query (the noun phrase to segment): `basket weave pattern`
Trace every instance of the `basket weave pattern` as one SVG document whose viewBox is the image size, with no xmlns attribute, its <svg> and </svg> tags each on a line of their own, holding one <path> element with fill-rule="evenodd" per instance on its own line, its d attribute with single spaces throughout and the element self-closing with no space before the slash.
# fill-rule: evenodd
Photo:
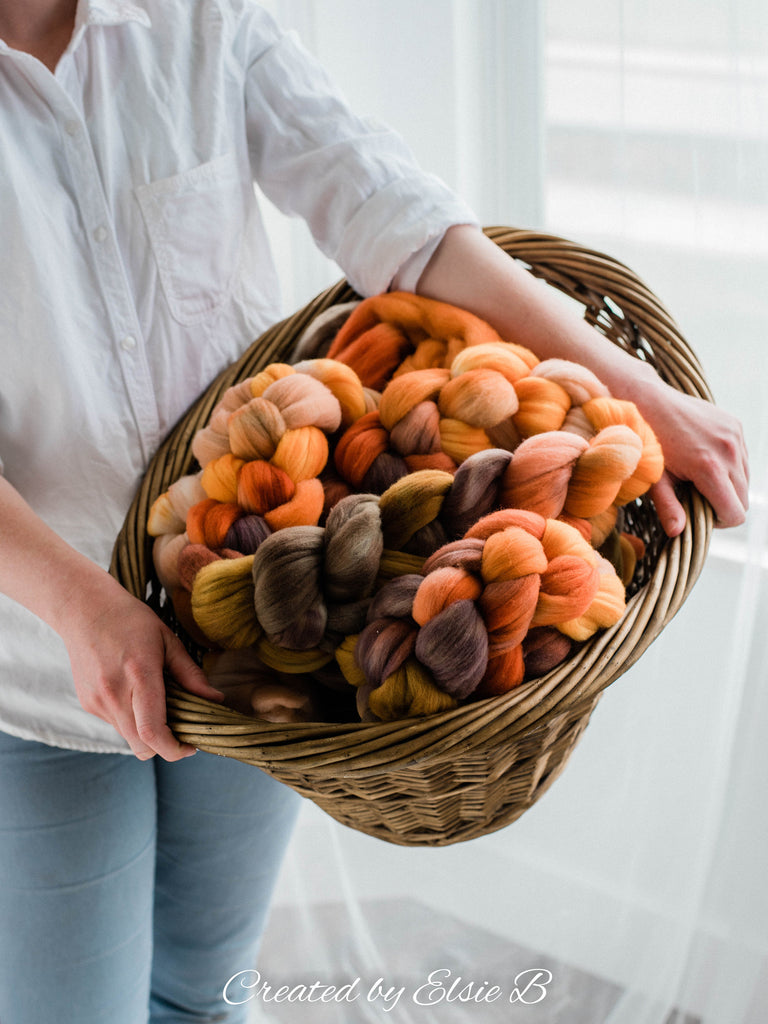
<svg viewBox="0 0 768 1024">
<path fill-rule="evenodd" d="M 502 695 L 423 718 L 384 723 L 271 725 L 188 694 L 168 682 L 168 721 L 179 738 L 202 749 L 256 765 L 315 802 L 338 821 L 368 834 L 400 845 L 443 845 L 480 836 L 511 823 L 540 797 L 563 769 L 603 690 L 638 659 L 682 604 L 702 568 L 712 528 L 712 511 L 692 488 L 681 496 L 689 520 L 681 536 L 667 541 L 647 499 L 636 502 L 625 511 L 625 528 L 643 538 L 647 550 L 634 579 L 625 615 L 616 626 L 594 637 L 550 673 Z M 711 397 L 696 358 L 656 296 L 629 269 L 609 257 L 556 237 L 502 227 L 485 229 L 493 241 L 537 276 L 582 304 L 586 320 L 621 348 L 653 365 L 662 378 L 681 391 L 707 399 Z M 175 480 L 195 469 L 190 443 L 226 389 L 276 361 L 286 361 L 303 330 L 325 309 L 357 297 L 346 282 L 340 282 L 258 339 L 240 359 L 217 378 L 174 429 L 151 462 L 116 543 L 111 571 L 130 592 L 146 601 L 178 631 L 154 572 L 146 523 L 151 503 Z"/>
</svg>

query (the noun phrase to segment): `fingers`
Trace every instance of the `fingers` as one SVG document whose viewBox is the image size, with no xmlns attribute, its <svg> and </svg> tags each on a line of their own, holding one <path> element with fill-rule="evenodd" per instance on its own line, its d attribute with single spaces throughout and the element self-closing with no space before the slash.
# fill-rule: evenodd
<svg viewBox="0 0 768 1024">
<path fill-rule="evenodd" d="M 134 754 L 141 759 L 148 759 L 156 754 L 167 761 L 175 761 L 195 753 L 195 747 L 181 743 L 173 734 L 167 723 L 166 713 L 165 692 L 164 687 L 160 690 L 143 688 L 143 690 L 133 690 L 131 706 L 135 736 L 128 739 Z"/>
<path fill-rule="evenodd" d="M 181 743 L 173 734 L 167 723 L 165 688 L 161 670 L 146 664 L 128 661 L 125 665 L 123 678 L 114 686 L 104 688 L 105 694 L 100 715 L 112 725 L 128 743 L 134 755 L 141 760 L 147 760 L 157 755 L 168 761 L 175 761 L 195 753 L 195 748 L 188 744 Z"/>
<path fill-rule="evenodd" d="M 110 658 L 104 662 L 83 664 L 75 658 L 73 666 L 78 694 L 84 709 L 110 723 L 127 742 L 136 757 L 144 761 L 157 755 L 168 761 L 175 761 L 195 753 L 193 746 L 179 742 L 168 725 L 164 673 L 166 669 L 185 689 L 208 699 L 222 701 L 223 694 L 209 685 L 203 673 L 188 654 L 176 636 L 158 622 L 159 629 L 150 642 L 145 633 L 139 654 L 121 652 L 120 658 Z"/>
<path fill-rule="evenodd" d="M 129 712 L 117 726 L 129 743 L 134 754 L 142 760 L 157 755 L 168 761 L 175 761 L 195 753 L 195 747 L 180 742 L 173 734 L 167 723 L 167 712 L 165 688 L 161 671 L 135 669 L 136 676 L 133 682 Z M 188 654 L 180 640 L 169 630 L 164 629 L 161 634 L 164 646 L 163 668 L 167 669 L 176 681 L 188 691 L 212 700 L 221 701 L 225 695 L 208 684 L 205 675 Z"/>
<path fill-rule="evenodd" d="M 686 523 L 686 513 L 675 492 L 673 480 L 669 473 L 665 472 L 660 479 L 649 491 L 660 522 L 667 536 L 674 537 L 682 533 Z"/>
<path fill-rule="evenodd" d="M 165 648 L 165 665 L 176 682 L 189 692 L 210 700 L 221 702 L 224 698 L 224 694 L 209 684 L 205 675 L 188 654 L 180 640 L 169 630 L 163 633 Z"/>
<path fill-rule="evenodd" d="M 718 493 L 711 502 L 715 513 L 715 528 L 730 528 L 738 526 L 744 523 L 748 506 L 748 499 L 742 498 L 734 484 L 729 480 L 722 485 Z"/>
<path fill-rule="evenodd" d="M 736 512 L 740 517 L 739 522 L 732 525 L 739 525 L 745 520 L 749 505 L 749 471 L 748 454 L 745 440 L 742 433 L 740 439 L 738 462 L 731 478 L 737 504 Z"/>
<path fill-rule="evenodd" d="M 715 527 L 720 528 L 729 528 L 741 525 L 745 521 L 748 504 L 746 475 L 742 476 L 736 473 L 736 482 L 721 472 L 714 471 L 705 475 L 699 484 L 693 483 L 702 495 L 711 505 L 715 516 Z M 675 492 L 674 478 L 666 471 L 659 482 L 651 488 L 650 493 L 660 522 L 667 536 L 672 537 L 678 536 L 684 529 L 686 522 L 686 513 Z"/>
<path fill-rule="evenodd" d="M 737 489 L 729 479 L 717 481 L 709 477 L 699 489 L 703 497 L 710 503 L 714 511 L 716 528 L 729 528 L 741 525 L 745 521 L 747 508 L 746 500 L 742 498 Z M 650 494 L 663 529 L 669 538 L 677 536 L 684 530 L 687 515 L 676 494 L 672 479 L 666 472 L 659 482 L 651 488 Z"/>
<path fill-rule="evenodd" d="M 748 507 L 748 471 L 746 459 L 735 458 L 717 461 L 712 460 L 692 482 L 711 505 L 716 519 L 715 525 L 719 528 L 729 528 L 741 525 L 745 520 Z"/>
<path fill-rule="evenodd" d="M 749 504 L 749 473 L 748 456 L 745 439 L 740 424 L 735 424 L 733 435 L 723 442 L 724 451 L 719 462 L 711 468 L 709 487 L 712 495 L 709 499 L 715 511 L 716 517 L 716 526 L 725 528 L 741 525 L 745 520 Z"/>
<path fill-rule="evenodd" d="M 131 596 L 100 569 L 96 579 L 97 585 L 88 591 L 92 599 L 79 601 L 76 613 L 65 621 L 61 634 L 67 646 L 75 689 L 83 709 L 110 724 L 128 743 L 133 753 L 142 760 L 158 755 L 169 762 L 194 754 L 195 747 L 178 741 L 167 723 L 165 672 L 173 677 L 186 691 L 219 703 L 225 696 L 208 683 L 204 674 L 175 635 L 148 606 Z"/>
<path fill-rule="evenodd" d="M 674 390 L 668 385 L 651 390 L 647 405 L 648 421 L 655 431 L 663 449 L 665 462 L 672 479 L 690 481 L 713 508 L 718 527 L 736 527 L 744 522 L 748 505 L 749 472 L 747 447 L 742 426 L 736 417 L 705 400 Z M 661 522 L 669 535 L 676 536 L 684 526 L 670 479 L 663 479 L 652 491 Z"/>
</svg>

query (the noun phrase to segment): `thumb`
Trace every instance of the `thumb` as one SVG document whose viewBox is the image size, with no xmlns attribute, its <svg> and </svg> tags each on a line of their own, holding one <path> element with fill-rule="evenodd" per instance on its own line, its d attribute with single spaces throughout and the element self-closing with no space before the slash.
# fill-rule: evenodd
<svg viewBox="0 0 768 1024">
<path fill-rule="evenodd" d="M 165 666 L 175 681 L 187 691 L 194 694 L 213 701 L 221 702 L 224 698 L 223 692 L 210 686 L 204 673 L 187 652 L 180 640 L 169 630 L 164 630 L 163 635 L 165 650 Z"/>
<path fill-rule="evenodd" d="M 659 481 L 651 488 L 649 493 L 664 531 L 670 537 L 678 536 L 686 526 L 686 512 L 675 494 L 673 479 L 666 470 Z"/>
</svg>

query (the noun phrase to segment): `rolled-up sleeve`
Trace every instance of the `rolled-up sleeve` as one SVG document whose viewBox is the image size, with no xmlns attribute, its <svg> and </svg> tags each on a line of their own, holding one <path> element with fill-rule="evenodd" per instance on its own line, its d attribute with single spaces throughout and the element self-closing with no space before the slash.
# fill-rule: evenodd
<svg viewBox="0 0 768 1024">
<path fill-rule="evenodd" d="M 248 64 L 246 82 L 246 106 L 250 158 L 255 179 L 268 198 L 284 213 L 304 218 L 319 248 L 341 268 L 354 288 L 365 296 L 385 291 L 405 266 L 399 287 L 415 286 L 419 271 L 447 228 L 455 224 L 478 223 L 472 210 L 439 178 L 422 170 L 402 138 L 387 126 L 356 116 L 318 62 L 306 51 L 293 33 L 280 34 Z"/>
</svg>

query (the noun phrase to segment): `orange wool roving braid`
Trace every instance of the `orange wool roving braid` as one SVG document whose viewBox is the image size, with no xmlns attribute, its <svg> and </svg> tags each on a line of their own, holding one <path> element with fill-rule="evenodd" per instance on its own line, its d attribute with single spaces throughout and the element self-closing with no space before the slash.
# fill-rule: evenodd
<svg viewBox="0 0 768 1024">
<path fill-rule="evenodd" d="M 551 627 L 571 638 L 584 639 L 599 628 L 617 621 L 624 609 L 624 591 L 611 566 L 594 551 L 575 527 L 522 510 L 502 510 L 480 519 L 462 539 L 445 545 L 425 561 L 420 575 L 406 576 L 383 585 L 371 606 L 367 623 L 355 646 L 355 660 L 371 689 L 368 695 L 368 708 L 378 707 L 377 717 L 400 717 L 403 707 L 386 709 L 377 688 L 413 658 L 433 685 L 456 700 L 502 693 L 523 681 L 525 671 L 523 643 L 532 628 Z M 567 638 L 559 650 L 564 657 L 571 648 Z"/>
<path fill-rule="evenodd" d="M 518 347 L 497 340 L 479 342 L 470 349 L 459 352 L 448 366 L 431 366 L 404 372 L 407 362 L 400 365 L 384 389 L 377 411 L 369 412 L 344 433 L 335 449 L 335 465 L 342 478 L 355 487 L 363 486 L 378 493 L 409 472 L 430 468 L 453 472 L 458 464 L 474 452 L 505 443 L 511 448 L 521 440 L 511 422 L 519 404 L 513 384 L 528 373 L 536 358 Z M 494 440 L 494 431 L 499 428 L 501 441 Z"/>
<path fill-rule="evenodd" d="M 366 387 L 381 390 L 399 368 L 403 370 L 439 366 L 449 366 L 455 355 L 467 346 L 500 341 L 499 335 L 492 327 L 472 314 L 449 304 L 403 292 L 393 292 L 367 298 L 356 307 L 338 333 L 328 352 L 328 357 L 351 367 Z M 415 354 L 420 347 L 429 348 L 429 357 L 420 359 Z"/>
<path fill-rule="evenodd" d="M 241 509 L 235 504 L 231 502 L 224 503 L 213 498 L 209 498 L 191 507 L 187 517 L 187 533 L 191 543 L 204 545 L 213 550 L 217 550 L 226 546 L 225 540 L 231 528 L 239 517 L 243 514 Z"/>
<path fill-rule="evenodd" d="M 603 384 L 586 368 L 565 360 L 551 359 L 540 363 L 516 386 L 521 405 L 513 420 L 525 443 L 515 451 L 516 463 L 509 471 L 507 491 L 503 500 L 513 503 L 530 499 L 522 493 L 521 488 L 544 495 L 541 478 L 533 468 L 538 464 L 544 473 L 558 461 L 560 474 L 570 462 L 571 474 L 568 484 L 568 495 L 561 506 L 568 514 L 593 519 L 638 497 L 659 480 L 663 471 L 663 454 L 654 433 L 633 403 L 612 398 Z M 573 441 L 575 459 L 558 460 L 553 439 L 547 439 L 549 430 L 583 437 L 589 446 L 580 451 Z M 600 527 L 600 536 L 605 537 L 605 528 Z M 541 390 L 546 385 L 548 397 Z"/>
<path fill-rule="evenodd" d="M 348 367 L 336 366 L 324 360 L 306 360 L 299 369 L 283 364 L 272 364 L 255 376 L 229 389 L 213 411 L 209 425 L 196 433 L 191 448 L 203 467 L 201 482 L 207 496 L 222 501 L 237 501 L 250 512 L 278 501 L 282 504 L 293 499 L 294 493 L 280 481 L 280 474 L 264 474 L 254 479 L 252 469 L 245 472 L 245 483 L 241 485 L 244 470 L 254 462 L 266 464 L 286 475 L 294 485 L 317 478 L 325 466 L 328 456 L 328 437 L 344 423 L 351 423 L 366 410 L 368 401 L 360 381 Z M 262 499 L 253 494 L 263 485 L 267 489 Z"/>
<path fill-rule="evenodd" d="M 226 421 L 232 455 L 220 457 L 204 468 L 202 483 L 206 488 L 206 475 L 212 465 L 216 472 L 212 482 L 218 487 L 219 478 L 224 475 L 224 484 L 215 494 L 206 489 L 210 496 L 234 500 L 247 511 L 262 515 L 269 522 L 270 514 L 291 503 L 291 511 L 278 513 L 277 522 L 269 524 L 273 529 L 288 525 L 314 523 L 322 512 L 322 500 L 317 501 L 321 488 L 314 486 L 298 488 L 302 482 L 314 480 L 325 466 L 328 456 L 327 434 L 335 431 L 341 425 L 341 408 L 338 401 L 328 388 L 312 376 L 298 373 L 280 363 L 270 372 L 269 368 L 250 381 L 253 398 L 230 412 Z"/>
<path fill-rule="evenodd" d="M 664 462 L 662 449 L 650 426 L 644 419 L 634 403 L 608 397 L 602 397 L 588 401 L 582 406 L 584 415 L 596 431 L 603 431 L 611 427 L 623 425 L 629 428 L 641 439 L 641 454 L 633 473 L 622 484 L 615 500 L 616 504 L 621 505 L 638 498 L 660 479 L 664 468 Z"/>
</svg>

